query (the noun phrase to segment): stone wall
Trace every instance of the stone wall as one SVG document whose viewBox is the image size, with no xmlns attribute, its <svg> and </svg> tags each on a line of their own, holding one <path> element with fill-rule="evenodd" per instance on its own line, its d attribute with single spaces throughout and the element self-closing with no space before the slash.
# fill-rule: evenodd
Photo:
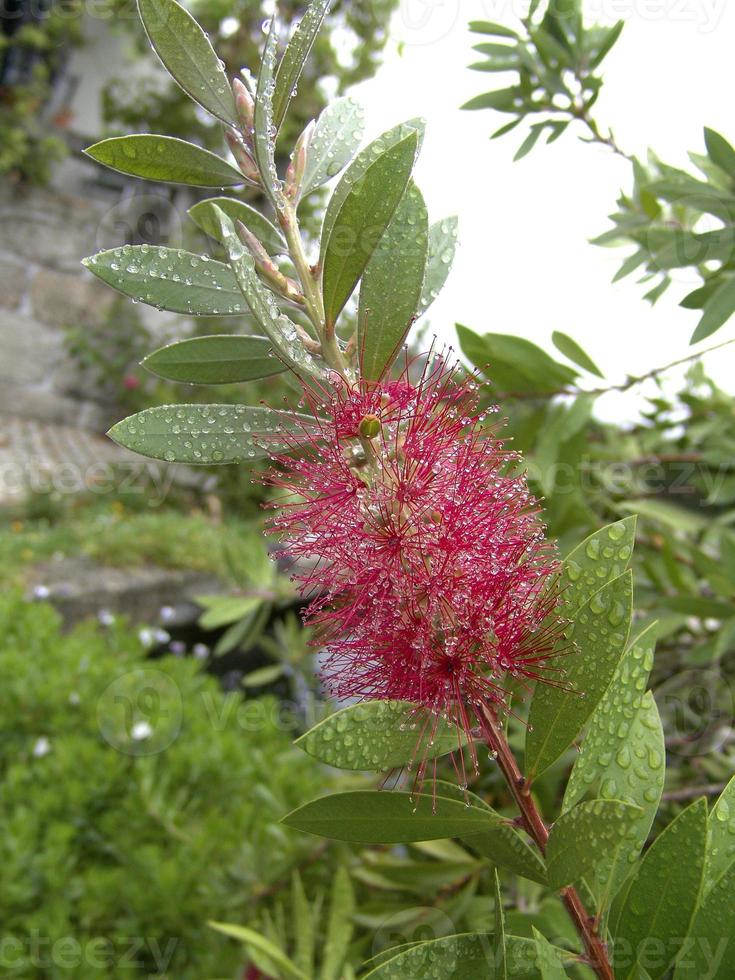
<svg viewBox="0 0 735 980">
<path fill-rule="evenodd" d="M 64 328 L 77 325 L 95 330 L 108 314 L 116 293 L 94 280 L 80 265 L 80 259 L 96 251 L 99 225 L 110 208 L 110 200 L 96 200 L 50 189 L 34 189 L 26 192 L 8 185 L 0 187 L 0 413 L 103 432 L 118 416 L 114 393 L 100 389 L 64 351 Z"/>
</svg>

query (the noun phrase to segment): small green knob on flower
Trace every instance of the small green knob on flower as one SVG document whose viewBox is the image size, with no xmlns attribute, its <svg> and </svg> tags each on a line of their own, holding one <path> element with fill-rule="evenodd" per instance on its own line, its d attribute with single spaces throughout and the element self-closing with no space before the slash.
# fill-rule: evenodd
<svg viewBox="0 0 735 980">
<path fill-rule="evenodd" d="M 363 417 L 359 426 L 359 433 L 361 437 L 371 439 L 377 436 L 381 430 L 381 423 L 379 417 L 373 414 L 368 414 Z"/>
</svg>

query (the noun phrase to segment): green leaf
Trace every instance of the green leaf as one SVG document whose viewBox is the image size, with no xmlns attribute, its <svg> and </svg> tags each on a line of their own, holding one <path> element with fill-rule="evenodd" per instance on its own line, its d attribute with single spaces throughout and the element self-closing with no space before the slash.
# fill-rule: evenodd
<svg viewBox="0 0 735 980">
<path fill-rule="evenodd" d="M 221 226 L 213 207 L 220 208 L 233 222 L 240 221 L 255 235 L 270 255 L 287 254 L 286 242 L 278 228 L 257 210 L 246 203 L 230 197 L 216 197 L 199 202 L 189 209 L 188 213 L 197 225 L 208 235 L 220 242 Z"/>
<path fill-rule="evenodd" d="M 633 823 L 629 834 L 621 844 L 612 858 L 602 861 L 595 870 L 593 886 L 601 908 L 606 907 L 627 875 L 636 856 L 643 849 L 657 812 L 663 790 L 665 775 L 665 749 L 663 732 L 656 704 L 649 691 L 644 697 L 630 728 L 627 738 L 622 746 L 601 756 L 601 762 L 607 762 L 599 784 L 599 796 L 606 799 L 621 800 L 640 807 L 640 815 Z"/>
<path fill-rule="evenodd" d="M 282 820 L 285 825 L 310 834 L 346 841 L 370 844 L 398 843 L 441 839 L 451 837 L 477 834 L 498 823 L 499 818 L 481 806 L 466 807 L 463 802 L 451 799 L 399 792 L 351 791 L 329 795 L 308 803 L 291 812 Z"/>
<path fill-rule="evenodd" d="M 578 802 L 594 782 L 602 776 L 615 754 L 627 741 L 643 700 L 649 675 L 652 668 L 655 643 L 655 624 L 652 624 L 631 643 L 617 667 L 610 686 L 593 714 L 580 751 L 569 778 L 564 797 L 563 809 L 568 810 Z"/>
<path fill-rule="evenodd" d="M 204 255 L 198 255 L 177 249 L 144 245 L 121 247 L 101 252 L 82 261 L 85 267 L 95 275 L 119 291 L 135 300 L 172 312 L 194 316 L 209 316 L 243 314 L 247 308 L 236 279 L 229 267 Z"/>
<path fill-rule="evenodd" d="M 530 129 L 529 133 L 513 157 L 514 162 L 518 162 L 530 153 L 536 144 L 542 133 L 544 128 L 544 124 L 534 124 Z"/>
<path fill-rule="evenodd" d="M 106 139 L 94 144 L 84 151 L 86 155 L 98 162 L 118 172 L 151 180 L 207 187 L 220 187 L 244 184 L 244 177 L 226 161 L 210 151 L 177 138 L 151 134 L 138 134 Z"/>
<path fill-rule="evenodd" d="M 658 837 L 646 853 L 633 877 L 619 916 L 615 940 L 629 943 L 635 959 L 644 957 L 652 941 L 656 941 L 656 949 L 662 953 L 653 966 L 649 957 L 645 964 L 653 980 L 665 974 L 689 934 L 701 890 L 707 838 L 707 805 L 705 799 L 699 799 L 679 814 Z M 635 976 L 635 965 L 619 974 L 620 980 L 632 980 Z"/>
<path fill-rule="evenodd" d="M 704 530 L 707 525 L 707 520 L 703 516 L 688 508 L 681 507 L 663 500 L 643 499 L 628 500 L 614 505 L 619 512 L 635 514 L 642 518 L 668 527 L 677 532 L 692 534 Z"/>
<path fill-rule="evenodd" d="M 138 0 L 139 13 L 150 42 L 166 69 L 178 84 L 195 102 L 226 123 L 238 125 L 238 117 L 230 84 L 222 64 L 204 32 L 189 12 L 173 0 Z"/>
<path fill-rule="evenodd" d="M 484 93 L 473 98 L 461 106 L 462 109 L 471 111 L 483 109 L 492 109 L 502 112 L 518 112 L 522 111 L 523 92 L 519 86 Z"/>
<path fill-rule="evenodd" d="M 607 690 L 626 647 L 632 612 L 632 574 L 625 572 L 594 594 L 576 613 L 570 635 L 575 647 L 563 659 L 563 675 L 559 678 L 564 687 L 537 682 L 529 714 L 529 725 L 526 741 L 526 765 L 531 775 L 538 775 L 555 762 L 577 737 Z"/>
<path fill-rule="evenodd" d="M 416 316 L 422 292 L 427 261 L 428 239 L 428 215 L 423 197 L 415 184 L 411 181 L 388 226 L 386 231 L 365 267 L 360 292 L 358 318 L 358 347 L 362 376 L 371 381 L 377 381 L 389 370 Z"/>
<path fill-rule="evenodd" d="M 495 966 L 492 937 L 483 933 L 452 936 L 415 944 L 382 961 L 379 966 L 364 975 L 363 980 L 406 980 L 423 977 L 450 978 L 454 980 L 495 980 L 498 976 Z M 536 974 L 537 948 L 534 940 L 513 936 L 506 936 L 507 977 L 526 980 Z M 551 947 L 561 958 L 571 958 L 568 952 Z"/>
<path fill-rule="evenodd" d="M 563 814 L 552 826 L 546 851 L 546 862 L 549 884 L 552 889 L 560 890 L 566 886 L 578 882 L 601 861 L 615 853 L 622 839 L 629 834 L 632 825 L 641 814 L 639 807 L 618 801 L 597 799 L 579 805 Z"/>
<path fill-rule="evenodd" d="M 297 968 L 309 977 L 313 976 L 314 959 L 316 946 L 316 931 L 315 914 L 304 890 L 303 883 L 299 873 L 296 869 L 292 875 L 291 895 L 295 942 L 294 962 Z"/>
<path fill-rule="evenodd" d="M 214 385 L 241 382 L 270 376 L 284 371 L 286 367 L 273 356 L 273 346 L 268 338 L 252 336 L 221 335 L 190 338 L 170 344 L 148 355 L 142 363 L 145 368 L 160 377 L 168 380 L 193 384 Z"/>
<path fill-rule="evenodd" d="M 494 871 L 494 894 L 495 906 L 494 911 L 493 958 L 495 969 L 495 980 L 507 980 L 507 966 L 505 942 L 505 931 L 503 901 L 497 867 Z"/>
<path fill-rule="evenodd" d="M 276 129 L 280 129 L 292 97 L 296 89 L 306 61 L 329 8 L 331 0 L 311 0 L 296 27 L 289 41 L 277 71 L 275 91 L 273 98 L 273 121 Z"/>
<path fill-rule="evenodd" d="M 277 212 L 284 208 L 285 201 L 275 162 L 275 138 L 276 126 L 274 118 L 274 105 L 275 77 L 278 42 L 278 18 L 274 15 L 271 19 L 257 80 L 254 116 L 253 148 L 256 163 L 260 172 L 266 197 L 270 200 Z"/>
<path fill-rule="evenodd" d="M 250 689 L 270 685 L 283 675 L 284 671 L 283 665 L 276 664 L 259 668 L 247 674 L 243 675 L 241 683 L 246 688 Z M 218 649 L 216 652 L 222 654 L 230 651 Z"/>
<path fill-rule="evenodd" d="M 707 152 L 711 160 L 726 173 L 731 177 L 735 177 L 735 150 L 732 146 L 725 138 L 715 131 L 705 127 L 704 132 Z"/>
<path fill-rule="evenodd" d="M 705 891 L 709 891 L 719 880 L 735 866 L 735 777 L 733 777 L 720 795 L 712 811 L 710 823 L 710 839 L 708 847 L 705 880 Z"/>
<path fill-rule="evenodd" d="M 568 335 L 559 331 L 554 331 L 552 335 L 552 341 L 557 349 L 565 356 L 574 363 L 583 369 L 601 378 L 604 377 L 602 373 L 586 352 Z"/>
<path fill-rule="evenodd" d="M 367 168 L 360 178 L 351 184 L 350 189 L 334 219 L 324 250 L 323 287 L 326 320 L 328 328 L 333 327 L 385 232 L 405 192 L 418 150 L 418 133 L 412 132 L 402 140 L 384 150 Z M 349 170 L 342 180 L 348 178 Z"/>
<path fill-rule="evenodd" d="M 232 924 L 210 921 L 207 925 L 225 935 L 238 940 L 248 948 L 256 951 L 272 963 L 273 972 L 287 980 L 308 980 L 308 978 L 280 949 L 267 939 L 258 933 L 248 928 Z"/>
<path fill-rule="evenodd" d="M 694 344 L 710 336 L 726 323 L 735 311 L 735 276 L 730 276 L 716 290 L 704 306 L 704 313 L 689 343 Z"/>
<path fill-rule="evenodd" d="M 263 604 L 263 598 L 256 596 L 214 596 L 212 597 L 197 597 L 198 604 L 204 606 L 206 611 L 199 617 L 199 626 L 205 630 L 214 630 L 238 621 Z"/>
<path fill-rule="evenodd" d="M 112 427 L 107 434 L 117 443 L 142 455 L 171 462 L 207 465 L 249 461 L 266 456 L 269 450 L 282 449 L 287 445 L 283 438 L 308 440 L 306 432 L 314 426 L 314 418 L 264 408 L 238 405 L 195 405 L 161 406 L 147 409 L 123 420 Z"/>
<path fill-rule="evenodd" d="M 418 133 L 419 147 L 423 137 L 425 122 L 421 119 L 411 119 L 392 128 L 367 146 L 358 154 L 336 186 L 327 206 L 321 233 L 320 263 L 323 267 L 327 243 L 331 236 L 336 219 L 352 189 L 353 185 L 360 182 L 369 168 L 387 148 L 391 148 L 413 133 Z"/>
<path fill-rule="evenodd" d="M 320 976 L 320 980 L 341 980 L 342 969 L 353 934 L 353 919 L 355 912 L 355 897 L 348 870 L 343 866 L 339 866 L 333 882 L 329 915 Z"/>
<path fill-rule="evenodd" d="M 564 560 L 561 585 L 565 606 L 564 613 L 567 618 L 573 619 L 577 611 L 604 585 L 619 577 L 629 566 L 635 542 L 636 526 L 636 516 L 632 516 L 606 526 L 592 534 L 572 550 Z"/>
<path fill-rule="evenodd" d="M 593 57 L 591 58 L 589 68 L 593 70 L 598 67 L 607 55 L 619 38 L 624 26 L 624 21 L 620 20 L 607 31 L 602 42 Z"/>
<path fill-rule="evenodd" d="M 676 967 L 674 980 L 732 980 L 735 972 L 735 864 L 731 864 L 729 868 L 703 900 L 696 914 L 690 934 L 696 941 L 687 945 Z"/>
<path fill-rule="evenodd" d="M 250 309 L 261 330 L 269 338 L 280 358 L 297 373 L 308 373 L 318 377 L 324 377 L 325 373 L 322 367 L 306 349 L 299 339 L 295 324 L 285 315 L 280 312 L 271 292 L 264 286 L 257 274 L 253 258 L 242 243 L 229 216 L 213 205 L 213 214 L 220 226 L 219 236 L 228 254 L 230 265 Z"/>
<path fill-rule="evenodd" d="M 551 945 L 545 937 L 533 925 L 532 930 L 533 937 L 536 947 L 536 965 L 542 980 L 566 980 L 567 974 L 564 969 L 561 951 Z"/>
<path fill-rule="evenodd" d="M 567 366 L 555 361 L 539 347 L 523 338 L 510 335 L 489 333 L 480 336 L 462 325 L 456 324 L 461 349 L 473 364 L 490 379 L 495 389 L 506 394 L 530 394 L 541 397 L 564 389 L 576 379 L 578 372 Z"/>
<path fill-rule="evenodd" d="M 469 29 L 472 33 L 477 33 L 485 35 L 514 38 L 518 38 L 518 33 L 503 25 L 486 21 L 479 21 L 475 20 L 470 22 Z"/>
<path fill-rule="evenodd" d="M 353 770 L 381 770 L 401 767 L 415 760 L 433 759 L 456 750 L 464 743 L 456 729 L 439 717 L 431 715 L 419 706 L 404 701 L 370 701 L 341 709 L 315 726 L 299 738 L 295 743 L 310 755 L 337 768 Z"/>
<path fill-rule="evenodd" d="M 304 173 L 299 194 L 300 200 L 340 173 L 353 157 L 359 146 L 362 139 L 364 126 L 364 113 L 362 107 L 351 98 L 345 97 L 330 103 L 319 116 L 309 144 Z"/>
<path fill-rule="evenodd" d="M 428 252 L 424 282 L 418 309 L 419 315 L 424 314 L 437 297 L 444 285 L 451 270 L 457 246 L 457 236 L 458 220 L 456 216 L 452 216 L 434 223 L 429 230 Z"/>
</svg>

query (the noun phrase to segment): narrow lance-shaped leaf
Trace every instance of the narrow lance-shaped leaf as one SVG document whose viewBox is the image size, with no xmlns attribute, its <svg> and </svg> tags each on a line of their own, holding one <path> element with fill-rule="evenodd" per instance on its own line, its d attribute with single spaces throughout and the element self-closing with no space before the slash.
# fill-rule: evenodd
<svg viewBox="0 0 735 980">
<path fill-rule="evenodd" d="M 634 980 L 638 958 L 642 959 L 652 979 L 656 980 L 664 975 L 674 959 L 684 947 L 699 899 L 702 883 L 707 837 L 707 801 L 700 798 L 679 814 L 658 837 L 646 853 L 628 890 L 617 924 L 616 940 L 625 942 L 633 952 L 633 965 L 619 972 L 620 980 Z M 662 953 L 654 962 L 645 953 L 653 940 Z"/>
<path fill-rule="evenodd" d="M 286 48 L 276 75 L 275 91 L 273 99 L 273 120 L 275 127 L 279 130 L 284 119 L 291 99 L 295 92 L 306 61 L 329 8 L 331 0 L 311 0 L 301 20 L 298 24 Z"/>
<path fill-rule="evenodd" d="M 241 185 L 245 182 L 242 174 L 223 159 L 211 152 L 196 145 L 177 138 L 151 134 L 140 134 L 105 139 L 89 147 L 85 152 L 90 158 L 118 172 L 151 180 L 207 187 L 219 187 Z"/>
<path fill-rule="evenodd" d="M 540 933 L 534 925 L 532 932 L 536 948 L 536 964 L 541 980 L 567 980 L 568 976 L 564 969 L 563 952 L 555 947 Z"/>
<path fill-rule="evenodd" d="M 607 692 L 593 714 L 578 757 L 570 775 L 565 792 L 563 809 L 570 809 L 604 773 L 617 752 L 627 740 L 644 698 L 649 675 L 653 665 L 653 654 L 655 642 L 655 624 L 632 641 L 617 668 Z"/>
<path fill-rule="evenodd" d="M 690 341 L 692 345 L 705 339 L 715 332 L 728 321 L 735 311 L 735 275 L 726 278 L 705 304 L 703 315 Z"/>
<path fill-rule="evenodd" d="M 713 809 L 710 824 L 710 838 L 707 855 L 705 890 L 711 889 L 723 875 L 735 865 L 735 777 L 733 777 L 722 792 Z"/>
<path fill-rule="evenodd" d="M 314 958 L 316 947 L 316 916 L 306 895 L 301 877 L 298 871 L 294 871 L 292 878 L 291 897 L 296 949 L 294 953 L 294 962 L 297 968 L 310 977 L 313 975 Z"/>
<path fill-rule="evenodd" d="M 275 88 L 275 76 L 278 41 L 278 17 L 272 16 L 258 75 L 254 117 L 254 149 L 255 159 L 261 174 L 266 195 L 278 212 L 285 207 L 285 199 L 275 163 L 275 144 L 276 128 L 273 115 L 273 103 Z"/>
<path fill-rule="evenodd" d="M 84 260 L 83 264 L 92 273 L 116 289 L 135 300 L 171 312 L 197 316 L 237 315 L 248 311 L 236 278 L 230 268 L 222 263 L 210 260 L 207 255 L 198 255 L 178 249 L 145 245 L 125 246 L 101 252 Z"/>
<path fill-rule="evenodd" d="M 285 315 L 280 313 L 272 294 L 261 282 L 256 272 L 252 256 L 248 253 L 237 234 L 231 219 L 217 207 L 213 205 L 213 213 L 220 224 L 220 238 L 228 254 L 231 267 L 249 307 L 261 329 L 271 341 L 280 358 L 297 373 L 307 373 L 321 377 L 325 376 L 324 370 L 300 342 L 295 324 Z"/>
<path fill-rule="evenodd" d="M 231 88 L 223 66 L 204 32 L 190 13 L 174 0 L 138 0 L 139 13 L 150 42 L 167 70 L 182 89 L 196 102 L 224 122 L 237 125 L 238 119 Z"/>
<path fill-rule="evenodd" d="M 381 770 L 402 767 L 412 762 L 435 758 L 456 750 L 462 743 L 456 730 L 441 718 L 431 715 L 417 705 L 400 701 L 370 701 L 341 709 L 318 724 L 295 742 L 310 755 L 338 768 L 353 770 Z"/>
<path fill-rule="evenodd" d="M 629 832 L 632 825 L 642 812 L 638 807 L 618 801 L 600 799 L 580 804 L 561 816 L 552 826 L 546 852 L 546 864 L 550 888 L 557 890 L 579 881 L 601 861 L 615 852 L 620 842 Z"/>
<path fill-rule="evenodd" d="M 362 376 L 371 381 L 378 381 L 391 366 L 417 313 L 425 274 L 428 244 L 428 214 L 421 192 L 411 181 L 382 238 L 365 268 L 360 293 L 358 316 L 358 347 Z"/>
<path fill-rule="evenodd" d="M 345 97 L 330 103 L 319 116 L 309 145 L 304 173 L 298 197 L 303 198 L 333 177 L 337 176 L 353 157 L 361 142 L 364 128 L 364 113 L 362 107 L 351 98 Z"/>
<path fill-rule="evenodd" d="M 243 335 L 214 335 L 188 338 L 168 345 L 147 356 L 142 363 L 147 370 L 167 380 L 192 384 L 211 385 L 235 383 L 271 376 L 287 369 L 274 355 L 272 342 L 267 338 Z"/>
<path fill-rule="evenodd" d="M 370 166 L 386 149 L 394 146 L 412 133 L 418 133 L 419 148 L 422 142 L 425 123 L 423 119 L 415 118 L 395 126 L 372 142 L 357 155 L 337 184 L 329 200 L 323 222 L 321 235 L 320 262 L 323 266 L 326 247 L 336 219 L 354 184 L 360 180 Z"/>
<path fill-rule="evenodd" d="M 425 276 L 418 311 L 420 315 L 424 314 L 438 296 L 444 285 L 452 268 L 457 245 L 457 236 L 458 220 L 456 216 L 451 216 L 434 223 L 429 230 L 429 242 Z"/>
<path fill-rule="evenodd" d="M 478 834 L 502 820 L 483 807 L 467 806 L 461 801 L 438 797 L 434 801 L 430 794 L 421 796 L 400 792 L 353 791 L 333 794 L 303 805 L 286 816 L 282 822 L 292 828 L 316 835 L 345 841 L 380 844 L 442 839 L 448 837 Z"/>
<path fill-rule="evenodd" d="M 632 612 L 632 575 L 626 572 L 594 594 L 576 614 L 570 636 L 576 648 L 563 658 L 563 674 L 556 677 L 562 687 L 537 682 L 529 714 L 529 725 L 526 741 L 526 763 L 530 773 L 536 775 L 548 768 L 573 742 L 606 692 L 626 647 Z"/>
<path fill-rule="evenodd" d="M 246 948 L 252 950 L 263 958 L 273 972 L 286 980 L 308 980 L 307 976 L 300 970 L 296 966 L 273 942 L 251 929 L 233 924 L 211 921 L 207 924 L 217 931 L 244 944 Z"/>
<path fill-rule="evenodd" d="M 323 293 L 327 326 L 333 326 L 360 278 L 395 212 L 406 189 L 417 153 L 418 135 L 414 132 L 380 154 L 359 179 L 353 183 L 336 216 L 325 247 L 323 275 Z"/>
<path fill-rule="evenodd" d="M 503 900 L 497 868 L 494 868 L 494 899 L 495 903 L 494 914 L 494 923 L 493 946 L 495 969 L 495 980 L 507 980 L 507 964 L 505 942 L 505 921 L 503 905 Z"/>
<path fill-rule="evenodd" d="M 552 335 L 552 341 L 558 350 L 565 356 L 580 367 L 589 372 L 601 378 L 603 377 L 602 373 L 594 362 L 573 338 L 562 332 L 558 331 L 554 331 Z"/>
<path fill-rule="evenodd" d="M 330 908 L 323 954 L 320 980 L 341 980 L 342 970 L 353 933 L 353 917 L 355 913 L 355 896 L 348 870 L 341 865 L 336 872 L 332 887 Z"/>
<path fill-rule="evenodd" d="M 142 455 L 170 462 L 207 465 L 250 461 L 266 456 L 270 448 L 282 449 L 292 441 L 301 438 L 308 441 L 308 430 L 315 424 L 312 418 L 261 407 L 195 404 L 154 407 L 126 418 L 112 427 L 108 434 L 115 442 Z"/>
<path fill-rule="evenodd" d="M 278 228 L 256 209 L 242 201 L 227 197 L 218 197 L 199 202 L 189 209 L 188 213 L 198 226 L 208 235 L 220 242 L 221 227 L 213 208 L 217 207 L 230 217 L 233 222 L 239 221 L 255 235 L 270 255 L 287 254 L 286 242 Z"/>
</svg>

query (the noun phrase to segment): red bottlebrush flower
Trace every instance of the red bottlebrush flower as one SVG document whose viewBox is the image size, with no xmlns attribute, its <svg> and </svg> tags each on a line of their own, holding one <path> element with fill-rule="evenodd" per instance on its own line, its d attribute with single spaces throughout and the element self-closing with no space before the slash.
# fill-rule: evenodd
<svg viewBox="0 0 735 980">
<path fill-rule="evenodd" d="M 555 649 L 564 624 L 558 613 L 559 597 L 553 583 L 558 568 L 524 477 L 512 473 L 518 455 L 507 450 L 477 408 L 476 384 L 438 360 L 413 384 L 407 368 L 398 382 L 349 384 L 336 377 L 333 389 L 305 390 L 305 399 L 316 421 L 308 446 L 294 446 L 295 455 L 278 455 L 269 482 L 288 491 L 270 525 L 282 537 L 287 554 L 299 562 L 301 591 L 311 599 L 305 615 L 325 649 L 323 676 L 329 692 L 339 699 L 392 699 L 413 702 L 450 719 L 469 736 L 474 724 L 484 725 L 480 705 L 504 704 L 503 675 L 535 679 Z"/>
</svg>

